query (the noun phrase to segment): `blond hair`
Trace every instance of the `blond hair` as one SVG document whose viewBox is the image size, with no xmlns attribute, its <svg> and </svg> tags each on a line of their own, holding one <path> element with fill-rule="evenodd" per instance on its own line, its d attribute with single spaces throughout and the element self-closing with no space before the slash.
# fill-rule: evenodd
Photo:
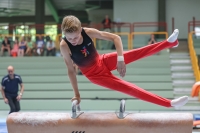
<svg viewBox="0 0 200 133">
<path fill-rule="evenodd" d="M 81 28 L 81 24 L 80 20 L 76 17 L 71 15 L 67 16 L 66 15 L 63 19 L 61 26 L 61 29 L 63 33 L 72 33 L 77 31 Z"/>
</svg>

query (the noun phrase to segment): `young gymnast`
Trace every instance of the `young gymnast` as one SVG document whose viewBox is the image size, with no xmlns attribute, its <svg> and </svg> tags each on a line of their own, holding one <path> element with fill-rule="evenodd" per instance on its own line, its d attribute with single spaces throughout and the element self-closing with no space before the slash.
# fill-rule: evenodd
<svg viewBox="0 0 200 133">
<path fill-rule="evenodd" d="M 121 77 L 124 77 L 126 72 L 126 64 L 128 64 L 139 59 L 152 55 L 164 49 L 178 46 L 178 42 L 177 39 L 179 32 L 177 28 L 167 40 L 140 48 L 127 51 L 123 52 L 123 47 L 121 39 L 118 35 L 106 32 L 91 28 L 85 28 L 81 27 L 81 22 L 77 17 L 73 16 L 67 16 L 63 18 L 61 27 L 62 31 L 65 36 L 60 43 L 60 48 L 68 70 L 68 75 L 70 79 L 75 95 L 71 100 L 77 100 L 79 105 L 81 100 L 77 82 L 76 73 L 73 66 L 73 62 L 79 67 L 81 71 L 92 83 L 114 90 L 118 91 L 139 99 L 159 105 L 166 107 L 177 107 L 182 106 L 187 103 L 189 97 L 185 96 L 173 100 L 167 99 L 149 92 L 133 84 L 123 80 L 113 75 L 110 71 L 117 69 Z M 116 52 L 100 55 L 97 52 L 94 46 L 93 42 L 91 38 L 96 38 L 111 41 L 115 44 Z"/>
</svg>

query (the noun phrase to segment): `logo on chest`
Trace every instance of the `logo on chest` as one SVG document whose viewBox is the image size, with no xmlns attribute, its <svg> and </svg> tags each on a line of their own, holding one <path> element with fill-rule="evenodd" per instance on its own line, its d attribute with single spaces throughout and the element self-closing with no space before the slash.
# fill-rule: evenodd
<svg viewBox="0 0 200 133">
<path fill-rule="evenodd" d="M 86 57 L 88 57 L 86 56 L 90 53 L 89 52 L 85 46 L 84 46 L 81 51 L 85 58 Z"/>
<path fill-rule="evenodd" d="M 86 45 L 90 46 L 91 44 L 91 42 Z"/>
</svg>

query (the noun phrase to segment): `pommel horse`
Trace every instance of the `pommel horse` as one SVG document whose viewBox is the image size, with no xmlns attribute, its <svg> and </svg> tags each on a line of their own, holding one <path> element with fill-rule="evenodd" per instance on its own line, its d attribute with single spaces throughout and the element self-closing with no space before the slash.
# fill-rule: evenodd
<svg viewBox="0 0 200 133">
<path fill-rule="evenodd" d="M 87 113 L 81 112 L 80 105 L 76 105 L 77 101 L 72 102 L 72 113 L 58 113 L 36 112 L 22 112 L 12 113 L 8 116 L 6 121 L 8 130 L 8 133 L 192 133 L 193 123 L 193 115 L 189 113 L 125 113 L 125 100 L 121 100 L 119 112 L 112 113 Z"/>
</svg>

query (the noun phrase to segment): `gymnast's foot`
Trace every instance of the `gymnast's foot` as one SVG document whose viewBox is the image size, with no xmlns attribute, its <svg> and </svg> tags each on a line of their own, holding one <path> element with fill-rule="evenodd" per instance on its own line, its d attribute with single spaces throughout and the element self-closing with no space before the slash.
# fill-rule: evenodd
<svg viewBox="0 0 200 133">
<path fill-rule="evenodd" d="M 172 43 L 176 41 L 178 37 L 179 31 L 180 30 L 176 29 L 174 31 L 167 40 L 168 42 Z M 179 44 L 176 44 L 178 45 L 173 46 L 173 48 L 178 47 Z"/>
<path fill-rule="evenodd" d="M 182 96 L 182 97 L 175 99 L 171 101 L 171 106 L 174 107 L 179 107 L 185 105 L 188 101 L 188 96 Z"/>
</svg>

